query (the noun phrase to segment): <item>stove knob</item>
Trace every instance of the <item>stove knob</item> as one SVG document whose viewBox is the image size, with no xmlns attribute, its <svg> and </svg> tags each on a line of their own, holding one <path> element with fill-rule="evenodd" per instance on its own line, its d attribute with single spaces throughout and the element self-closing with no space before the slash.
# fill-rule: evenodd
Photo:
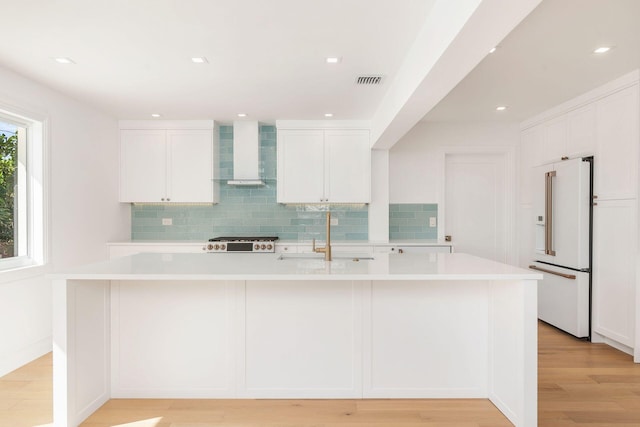
<svg viewBox="0 0 640 427">
<path fill-rule="evenodd" d="M 225 244 L 221 244 L 220 247 L 221 250 L 225 250 L 226 249 L 226 245 Z"/>
<path fill-rule="evenodd" d="M 255 244 L 254 246 L 254 250 L 258 250 L 260 249 L 260 245 L 259 244 Z"/>
<path fill-rule="evenodd" d="M 268 250 L 272 250 L 273 248 L 274 247 L 270 244 L 268 244 L 267 247 Z"/>
<path fill-rule="evenodd" d="M 206 248 L 208 249 L 206 250 L 213 250 L 213 246 L 212 244 L 208 244 Z"/>
<path fill-rule="evenodd" d="M 264 244 L 262 244 L 261 247 L 262 250 L 265 250 L 266 249 L 266 245 Z"/>
<path fill-rule="evenodd" d="M 220 246 L 219 244 L 215 244 L 214 247 L 215 250 L 219 250 Z"/>
</svg>

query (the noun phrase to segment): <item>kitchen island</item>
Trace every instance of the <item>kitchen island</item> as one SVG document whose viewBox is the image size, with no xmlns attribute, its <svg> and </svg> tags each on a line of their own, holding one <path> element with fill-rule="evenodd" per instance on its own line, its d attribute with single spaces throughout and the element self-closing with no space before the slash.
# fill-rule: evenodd
<svg viewBox="0 0 640 427">
<path fill-rule="evenodd" d="M 311 254 L 139 254 L 87 266 L 54 277 L 54 426 L 76 426 L 110 398 L 489 398 L 515 426 L 535 426 L 537 418 L 537 284 L 540 274 L 464 254 L 375 254 L 373 258 L 342 254 L 329 263 Z"/>
</svg>

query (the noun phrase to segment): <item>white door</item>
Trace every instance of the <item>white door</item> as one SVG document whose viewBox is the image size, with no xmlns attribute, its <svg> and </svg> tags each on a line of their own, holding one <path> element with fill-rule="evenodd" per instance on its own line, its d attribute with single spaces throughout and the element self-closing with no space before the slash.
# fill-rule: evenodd
<svg viewBox="0 0 640 427">
<path fill-rule="evenodd" d="M 472 153 L 468 154 L 447 154 L 445 158 L 445 234 L 450 236 L 456 252 L 467 253 L 501 262 L 507 262 L 507 239 L 509 227 L 507 223 L 507 192 L 508 180 L 505 155 L 498 153 Z"/>
</svg>

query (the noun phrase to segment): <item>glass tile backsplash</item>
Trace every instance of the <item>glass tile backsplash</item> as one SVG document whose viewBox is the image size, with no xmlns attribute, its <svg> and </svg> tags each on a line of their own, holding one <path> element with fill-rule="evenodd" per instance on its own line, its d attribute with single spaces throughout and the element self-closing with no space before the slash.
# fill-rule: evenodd
<svg viewBox="0 0 640 427">
<path fill-rule="evenodd" d="M 227 235 L 246 236 L 260 236 L 275 235 L 284 240 L 325 240 L 325 215 L 323 206 L 285 206 L 276 202 L 276 126 L 260 125 L 260 170 L 263 178 L 267 179 L 264 187 L 238 187 L 226 185 L 226 180 L 233 176 L 233 126 L 220 126 L 219 176 L 220 180 L 220 202 L 215 205 L 132 205 L 132 240 L 205 240 L 212 237 Z M 368 240 L 368 206 L 331 206 L 332 217 L 338 220 L 338 225 L 332 226 L 332 240 Z M 163 218 L 170 218 L 173 225 L 162 225 Z"/>
<path fill-rule="evenodd" d="M 389 204 L 389 239 L 411 240 L 412 239 L 437 239 L 437 221 L 435 227 L 429 227 L 429 218 L 433 217 L 437 219 L 437 204 Z"/>
</svg>

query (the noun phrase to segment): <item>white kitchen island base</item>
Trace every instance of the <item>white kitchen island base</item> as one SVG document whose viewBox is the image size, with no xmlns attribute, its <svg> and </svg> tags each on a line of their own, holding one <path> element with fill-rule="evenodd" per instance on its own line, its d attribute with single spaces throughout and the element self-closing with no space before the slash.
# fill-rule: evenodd
<svg viewBox="0 0 640 427">
<path fill-rule="evenodd" d="M 389 254 L 385 273 L 376 268 L 375 262 L 355 267 L 330 263 L 324 273 L 302 274 L 298 264 L 294 273 L 264 270 L 259 274 L 204 274 L 196 268 L 181 274 L 187 258 L 201 255 L 174 255 L 140 254 L 118 264 L 128 263 L 135 268 L 125 275 L 121 270 L 73 273 L 54 280 L 54 426 L 76 426 L 111 398 L 489 398 L 515 426 L 535 426 L 537 421 L 537 353 L 536 274 L 513 268 L 490 273 L 478 270 L 483 261 L 494 267 L 503 265 L 460 254 L 402 255 L 401 265 Z M 415 263 L 435 262 L 438 272 L 388 273 L 413 259 Z M 465 260 L 475 263 L 476 273 L 453 274 L 452 265 Z M 142 266 L 154 259 L 164 265 L 163 274 L 154 274 Z M 450 266 L 443 272 L 442 263 Z"/>
</svg>

